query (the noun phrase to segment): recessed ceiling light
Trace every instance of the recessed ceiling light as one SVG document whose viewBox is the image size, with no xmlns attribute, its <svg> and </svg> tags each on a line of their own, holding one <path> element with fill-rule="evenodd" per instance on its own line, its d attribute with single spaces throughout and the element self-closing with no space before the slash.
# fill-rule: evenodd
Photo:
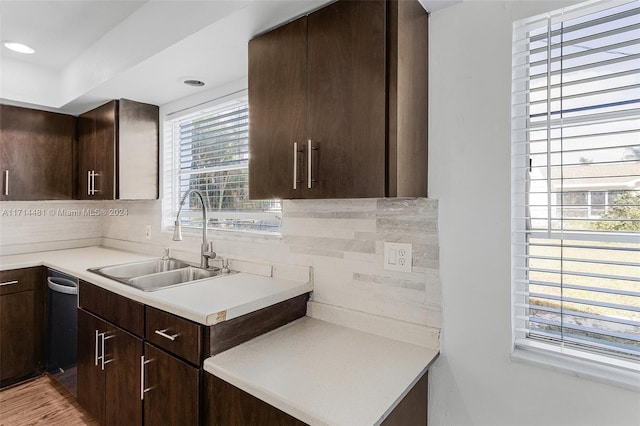
<svg viewBox="0 0 640 426">
<path fill-rule="evenodd" d="M 184 84 L 191 86 L 198 87 L 204 86 L 205 84 L 203 81 L 194 79 L 186 79 L 188 80 L 184 80 Z"/>
<path fill-rule="evenodd" d="M 24 44 L 16 42 L 9 41 L 5 41 L 4 43 L 3 41 L 4 46 L 13 51 L 20 53 L 28 54 L 32 54 L 36 52 L 35 51 L 34 49 Z"/>
</svg>

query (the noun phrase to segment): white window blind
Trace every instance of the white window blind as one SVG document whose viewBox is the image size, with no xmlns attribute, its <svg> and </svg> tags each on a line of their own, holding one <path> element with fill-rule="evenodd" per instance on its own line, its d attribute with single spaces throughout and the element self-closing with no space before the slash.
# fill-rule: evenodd
<svg viewBox="0 0 640 426">
<path fill-rule="evenodd" d="M 177 117 L 170 117 L 165 124 L 165 180 L 165 198 L 170 200 L 169 208 L 165 210 L 165 224 L 171 224 L 174 219 L 183 195 L 190 189 L 196 189 L 204 196 L 208 213 L 208 226 L 213 228 L 270 232 L 278 232 L 280 227 L 281 206 L 279 200 L 248 200 L 248 107 L 246 95 L 214 104 Z M 202 227 L 202 217 L 199 197 L 194 194 L 186 201 L 181 213 L 183 226 Z"/>
<path fill-rule="evenodd" d="M 514 341 L 517 348 L 538 347 L 637 368 L 640 357 L 640 1 L 591 2 L 514 24 L 512 102 L 512 259 Z"/>
</svg>

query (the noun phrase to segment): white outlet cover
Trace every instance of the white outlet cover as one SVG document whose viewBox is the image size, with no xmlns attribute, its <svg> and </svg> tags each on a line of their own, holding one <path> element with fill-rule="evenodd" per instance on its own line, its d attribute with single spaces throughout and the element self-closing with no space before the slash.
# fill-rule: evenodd
<svg viewBox="0 0 640 426">
<path fill-rule="evenodd" d="M 384 242 L 384 269 L 405 272 L 411 272 L 412 268 L 412 245 L 408 243 L 398 243 Z"/>
</svg>

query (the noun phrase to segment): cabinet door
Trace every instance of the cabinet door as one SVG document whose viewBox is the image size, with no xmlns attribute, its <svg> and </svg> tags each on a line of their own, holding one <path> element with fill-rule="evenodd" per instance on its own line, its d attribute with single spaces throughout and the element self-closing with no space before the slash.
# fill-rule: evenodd
<svg viewBox="0 0 640 426">
<path fill-rule="evenodd" d="M 306 73 L 306 33 L 307 19 L 304 17 L 249 41 L 249 74 L 248 81 L 249 103 L 249 195 L 251 199 L 290 198 L 299 198 L 304 197 L 306 163 L 304 150 L 306 145 L 305 133 Z M 294 162 L 296 166 L 296 190 L 294 190 Z M 300 152 L 294 152 L 294 143 L 297 143 Z"/>
<path fill-rule="evenodd" d="M 71 199 L 73 194 L 73 143 L 75 132 L 75 120 L 73 116 L 4 105 L 0 105 L 0 171 L 2 175 L 2 189 L 0 193 L 0 200 L 40 200 Z"/>
<path fill-rule="evenodd" d="M 204 407 L 203 424 L 207 426 L 246 425 L 275 426 L 303 426 L 305 423 L 274 407 L 248 393 L 230 384 L 211 374 L 204 373 L 203 403 Z"/>
<path fill-rule="evenodd" d="M 108 323 L 105 338 L 104 348 L 106 381 L 104 395 L 106 400 L 105 405 L 105 424 L 117 426 L 128 425 L 142 425 L 141 376 L 141 361 L 143 345 L 142 340 Z"/>
<path fill-rule="evenodd" d="M 386 150 L 386 70 L 385 1 L 339 1 L 308 15 L 308 68 L 307 121 L 308 136 L 317 150 L 312 151 L 312 190 L 308 191 L 311 198 L 348 198 L 385 196 Z"/>
<path fill-rule="evenodd" d="M 118 199 L 140 200 L 145 199 L 157 199 L 159 194 L 158 188 L 159 152 L 159 106 L 121 99 L 118 102 L 117 157 L 117 172 L 116 183 Z"/>
<path fill-rule="evenodd" d="M 145 342 L 145 358 L 147 362 L 145 366 L 145 389 L 149 389 L 144 396 L 144 423 L 149 426 L 160 425 L 198 425 L 200 416 L 199 409 L 200 379 L 200 370 L 184 362 Z"/>
<path fill-rule="evenodd" d="M 109 200 L 115 198 L 115 178 L 114 173 L 115 169 L 116 131 L 116 101 L 112 101 L 94 110 L 96 123 L 95 127 L 94 142 L 95 157 L 94 162 L 94 169 L 97 174 L 95 178 L 95 193 L 92 199 L 98 199 Z"/>
<path fill-rule="evenodd" d="M 95 137 L 94 139 L 96 121 L 94 117 L 94 111 L 90 111 L 80 115 L 78 119 L 78 146 L 76 191 L 75 196 L 78 199 L 92 199 L 91 192 L 91 176 L 88 174 L 94 170 L 95 151 L 94 147 Z"/>
<path fill-rule="evenodd" d="M 27 377 L 34 371 L 35 357 L 34 334 L 35 320 L 34 291 L 24 291 L 17 293 L 9 294 L 0 296 L 0 383 L 7 384 L 13 380 Z"/>
<path fill-rule="evenodd" d="M 100 424 L 104 424 L 105 416 L 105 374 L 102 366 L 100 357 L 102 349 L 100 339 L 100 334 L 107 331 L 106 322 L 78 308 L 78 343 L 77 366 L 77 401 L 88 413 L 98 420 Z"/>
<path fill-rule="evenodd" d="M 12 384 L 40 373 L 44 368 L 45 282 L 44 268 L 39 267 L 14 270 L 0 271 L 0 387 Z"/>
<path fill-rule="evenodd" d="M 82 199 L 114 199 L 115 192 L 114 173 L 115 168 L 116 124 L 116 100 L 80 115 L 78 126 L 79 130 L 77 198 Z"/>
</svg>

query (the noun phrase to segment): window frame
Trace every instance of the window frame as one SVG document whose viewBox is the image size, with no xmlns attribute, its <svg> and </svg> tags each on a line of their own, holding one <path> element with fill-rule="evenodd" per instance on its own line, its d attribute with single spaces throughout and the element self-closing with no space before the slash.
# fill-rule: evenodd
<svg viewBox="0 0 640 426">
<path fill-rule="evenodd" d="M 512 80 L 514 85 L 512 95 L 512 134 L 511 147 L 512 151 L 511 234 L 511 247 L 512 269 L 511 280 L 512 346 L 512 360 L 536 364 L 566 371 L 586 377 L 640 391 L 640 362 L 599 353 L 589 350 L 580 350 L 573 347 L 531 338 L 520 327 L 522 321 L 518 319 L 521 309 L 517 306 L 525 303 L 516 282 L 523 279 L 523 271 L 528 269 L 527 259 L 527 238 L 535 238 L 537 233 L 546 238 L 565 239 L 562 237 L 593 239 L 600 241 L 619 241 L 638 242 L 639 234 L 621 232 L 616 235 L 608 235 L 601 233 L 597 237 L 592 233 L 585 235 L 579 232 L 547 230 L 543 232 L 537 232 L 530 229 L 524 233 L 529 215 L 521 210 L 528 204 L 529 186 L 523 187 L 523 182 L 529 182 L 525 171 L 532 166 L 529 162 L 528 138 L 525 145 L 526 152 L 522 152 L 523 147 L 516 147 L 518 138 L 522 139 L 521 130 L 515 130 L 524 123 L 516 121 L 524 115 L 517 114 L 515 105 L 524 102 L 514 86 L 517 77 L 516 64 L 523 65 L 522 58 L 517 58 L 515 45 L 522 32 L 522 28 L 530 27 L 534 22 L 545 20 L 550 22 L 560 16 L 575 17 L 610 7 L 614 4 L 630 3 L 626 1 L 610 2 L 591 1 L 513 23 L 514 51 Z M 604 195 L 605 205 L 591 206 L 590 202 L 584 207 L 591 219 L 593 208 L 602 208 L 606 213 L 611 191 L 605 191 Z M 584 190 L 589 202 L 592 190 Z M 521 164 L 523 158 L 527 160 L 527 164 Z"/>
<path fill-rule="evenodd" d="M 182 195 L 180 191 L 180 163 L 179 158 L 180 140 L 177 134 L 179 121 L 201 115 L 206 115 L 233 105 L 239 104 L 248 106 L 248 90 L 244 88 L 225 95 L 208 100 L 189 107 L 166 113 L 162 117 L 163 160 L 162 175 L 162 229 L 166 232 L 173 232 L 175 221 Z M 231 219 L 272 219 L 280 221 L 280 226 L 275 230 L 224 228 L 213 226 L 209 221 L 208 231 L 229 234 L 236 234 L 248 236 L 254 235 L 261 238 L 270 237 L 280 238 L 282 213 L 281 200 L 271 200 L 280 203 L 280 209 L 267 212 L 244 211 L 238 210 L 227 212 Z M 186 210 L 183 206 L 180 216 L 184 233 L 188 235 L 199 235 L 202 229 L 202 225 L 190 224 L 188 219 L 193 218 L 197 220 L 201 218 L 201 210 L 193 211 Z M 219 211 L 207 209 L 208 219 Z"/>
</svg>

